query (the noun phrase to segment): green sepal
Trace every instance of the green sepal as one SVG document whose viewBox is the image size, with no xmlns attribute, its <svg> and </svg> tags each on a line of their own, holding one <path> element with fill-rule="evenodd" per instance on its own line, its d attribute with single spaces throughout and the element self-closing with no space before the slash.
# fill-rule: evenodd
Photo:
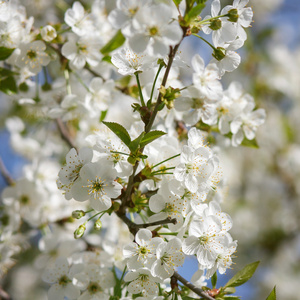
<svg viewBox="0 0 300 300">
<path fill-rule="evenodd" d="M 275 285 L 273 289 L 267 298 L 266 300 L 276 300 L 276 287 Z"/>
<path fill-rule="evenodd" d="M 224 287 L 234 287 L 242 285 L 250 279 L 254 273 L 257 267 L 258 267 L 259 261 L 252 263 L 247 265 L 230 279 L 226 284 Z"/>
<path fill-rule="evenodd" d="M 12 48 L 0 47 L 0 60 L 4 60 L 8 58 L 12 53 L 15 49 L 16 48 Z"/>
<path fill-rule="evenodd" d="M 211 282 L 213 290 L 215 287 L 216 289 L 217 281 L 217 272 L 215 272 L 211 278 Z"/>
<path fill-rule="evenodd" d="M 103 122 L 103 121 L 105 118 L 107 114 L 108 110 L 104 110 L 106 111 L 101 111 L 101 116 L 100 114 L 99 122 Z"/>
<path fill-rule="evenodd" d="M 130 142 L 129 146 L 128 146 L 131 152 L 136 152 L 138 149 L 140 145 L 141 140 L 142 140 L 145 134 L 143 131 L 137 138 Z"/>
<path fill-rule="evenodd" d="M 105 55 L 102 59 L 102 61 L 108 62 L 108 63 L 112 64 L 111 60 L 111 56 L 107 55 Z"/>
<path fill-rule="evenodd" d="M 100 51 L 103 55 L 107 55 L 108 54 L 114 50 L 115 50 L 121 46 L 122 46 L 125 41 L 125 38 L 122 33 L 120 29 L 114 36 L 105 46 L 100 49 Z"/>
<path fill-rule="evenodd" d="M 166 134 L 165 132 L 157 130 L 153 130 L 155 131 L 147 132 L 149 133 L 145 134 L 140 143 L 140 146 L 141 148 L 146 146 L 148 144 L 162 136 Z"/>
<path fill-rule="evenodd" d="M 241 144 L 242 146 L 251 147 L 249 148 L 254 148 L 258 149 L 259 147 L 255 138 L 251 140 L 249 140 L 246 138 L 244 138 Z"/>
<path fill-rule="evenodd" d="M 182 1 L 183 0 L 173 0 L 174 4 L 178 7 Z"/>
<path fill-rule="evenodd" d="M 104 124 L 111 130 L 123 141 L 125 145 L 129 147 L 130 143 L 131 143 L 131 139 L 126 129 L 121 125 L 117 123 L 113 122 L 106 122 L 102 121 L 103 125 Z"/>
</svg>

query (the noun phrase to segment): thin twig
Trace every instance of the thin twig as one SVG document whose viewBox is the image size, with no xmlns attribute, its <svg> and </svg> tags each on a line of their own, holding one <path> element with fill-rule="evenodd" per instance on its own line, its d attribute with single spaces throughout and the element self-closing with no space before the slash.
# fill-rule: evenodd
<svg viewBox="0 0 300 300">
<path fill-rule="evenodd" d="M 136 234 L 139 229 L 154 226 L 168 224 L 177 224 L 177 219 L 175 218 L 171 218 L 169 217 L 163 220 L 159 221 L 152 222 L 148 223 L 141 224 L 137 224 L 128 219 L 125 214 L 123 214 L 118 211 L 116 213 L 120 219 L 122 219 L 124 223 L 128 226 L 130 232 L 134 235 Z"/>
<path fill-rule="evenodd" d="M 195 293 L 205 299 L 210 300 L 214 300 L 216 299 L 210 296 L 204 291 L 202 289 L 198 288 L 188 281 L 175 271 L 173 275 L 173 277 L 175 277 L 177 279 L 187 287 L 190 289 Z"/>
<path fill-rule="evenodd" d="M 12 185 L 14 184 L 14 180 L 6 168 L 0 156 L 0 171 L 3 177 L 8 185 Z"/>
<path fill-rule="evenodd" d="M 61 119 L 57 118 L 56 121 L 60 134 L 62 138 L 71 148 L 75 148 L 77 152 L 77 149 L 70 135 L 70 134 L 64 124 Z"/>
</svg>

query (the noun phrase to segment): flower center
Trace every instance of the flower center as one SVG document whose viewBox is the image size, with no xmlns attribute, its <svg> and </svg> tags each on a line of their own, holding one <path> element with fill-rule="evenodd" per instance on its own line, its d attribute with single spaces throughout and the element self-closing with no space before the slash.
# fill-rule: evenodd
<svg viewBox="0 0 300 300">
<path fill-rule="evenodd" d="M 30 200 L 30 198 L 26 195 L 22 195 L 20 198 L 21 205 L 22 204 L 26 205 L 29 204 Z"/>
<path fill-rule="evenodd" d="M 193 98 L 192 101 L 193 99 L 193 103 L 192 108 L 197 109 L 202 108 L 204 104 L 204 99 L 202 98 Z"/>
<path fill-rule="evenodd" d="M 150 36 L 154 36 L 158 34 L 158 28 L 156 26 L 152 26 L 154 27 L 149 28 L 149 34 Z"/>
<path fill-rule="evenodd" d="M 209 237 L 207 236 L 203 236 L 199 237 L 199 240 L 201 245 L 205 245 L 209 240 Z"/>
<path fill-rule="evenodd" d="M 65 275 L 64 275 L 59 279 L 58 283 L 60 283 L 58 284 L 64 287 L 70 282 L 70 279 Z"/>
<path fill-rule="evenodd" d="M 37 55 L 36 51 L 32 50 L 28 50 L 30 51 L 27 51 L 27 57 L 30 59 L 34 59 L 38 56 Z"/>
<path fill-rule="evenodd" d="M 97 282 L 94 282 L 90 283 L 90 284 L 87 289 L 88 290 L 90 294 L 95 294 L 100 291 L 102 291 L 102 289 L 98 283 Z"/>
</svg>

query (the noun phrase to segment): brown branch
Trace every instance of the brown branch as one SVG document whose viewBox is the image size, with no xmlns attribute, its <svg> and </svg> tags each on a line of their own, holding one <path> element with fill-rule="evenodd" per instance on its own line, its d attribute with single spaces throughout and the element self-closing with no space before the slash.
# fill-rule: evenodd
<svg viewBox="0 0 300 300">
<path fill-rule="evenodd" d="M 0 156 L 0 171 L 4 179 L 8 185 L 12 185 L 14 184 L 14 180 L 6 168 Z"/>
<path fill-rule="evenodd" d="M 77 149 L 66 127 L 60 118 L 56 119 L 56 123 L 59 130 L 60 134 L 62 138 L 71 148 L 75 148 L 77 152 Z"/>
<path fill-rule="evenodd" d="M 11 296 L 5 291 L 3 290 L 1 286 L 0 287 L 0 299 L 7 300 L 12 300 Z"/>
<path fill-rule="evenodd" d="M 146 228 L 152 226 L 162 225 L 167 224 L 177 224 L 177 219 L 175 218 L 171 218 L 169 217 L 163 220 L 159 221 L 152 222 L 148 223 L 141 224 L 137 224 L 128 219 L 125 214 L 124 214 L 119 211 L 116 212 L 116 213 L 119 218 L 123 220 L 123 222 L 127 225 L 130 232 L 134 235 L 136 234 L 138 230 L 142 228 Z"/>
<path fill-rule="evenodd" d="M 184 278 L 178 273 L 175 271 L 173 275 L 173 277 L 175 277 L 177 279 L 187 287 L 193 291 L 195 293 L 205 299 L 210 300 L 214 300 L 216 299 L 208 295 L 208 293 L 199 288 L 198 288 Z"/>
</svg>

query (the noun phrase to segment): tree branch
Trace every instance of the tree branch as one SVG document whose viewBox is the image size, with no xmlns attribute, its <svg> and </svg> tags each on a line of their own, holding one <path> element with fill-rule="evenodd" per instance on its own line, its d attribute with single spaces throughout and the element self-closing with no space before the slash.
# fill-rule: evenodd
<svg viewBox="0 0 300 300">
<path fill-rule="evenodd" d="M 195 293 L 205 299 L 210 300 L 214 300 L 216 299 L 210 296 L 204 291 L 202 289 L 198 288 L 184 278 L 178 273 L 175 271 L 173 275 L 173 277 L 175 277 L 177 279 L 187 287 L 193 291 Z"/>
<path fill-rule="evenodd" d="M 60 134 L 62 138 L 71 148 L 75 148 L 77 152 L 77 149 L 68 131 L 66 127 L 60 118 L 56 119 L 56 123 L 59 130 Z"/>
<path fill-rule="evenodd" d="M 0 156 L 0 171 L 4 179 L 8 185 L 12 185 L 14 184 L 14 180 L 6 168 Z"/>
<path fill-rule="evenodd" d="M 171 218 L 169 217 L 163 220 L 159 221 L 151 222 L 152 223 L 137 224 L 128 219 L 125 214 L 124 214 L 119 211 L 116 212 L 116 213 L 119 218 L 123 220 L 123 222 L 127 225 L 130 232 L 134 235 L 136 234 L 138 230 L 142 228 L 146 228 L 152 226 L 162 225 L 167 224 L 177 224 L 177 219 L 175 218 Z"/>
</svg>

